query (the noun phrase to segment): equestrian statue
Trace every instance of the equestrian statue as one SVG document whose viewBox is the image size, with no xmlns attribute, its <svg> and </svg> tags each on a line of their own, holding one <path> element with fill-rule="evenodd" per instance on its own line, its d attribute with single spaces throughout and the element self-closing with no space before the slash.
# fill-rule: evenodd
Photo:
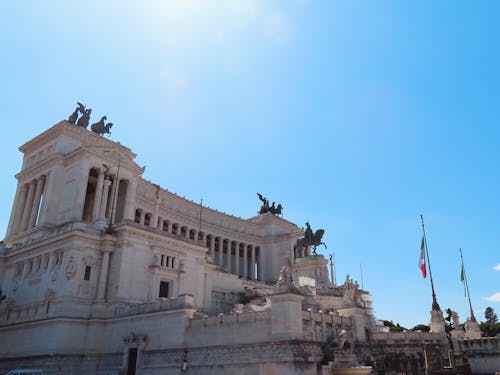
<svg viewBox="0 0 500 375">
<path fill-rule="evenodd" d="M 107 120 L 107 116 L 103 116 L 100 121 L 91 125 L 91 130 L 95 133 L 99 135 L 102 135 L 107 134 L 111 135 L 111 134 L 110 130 L 113 125 L 113 123 L 109 123 L 105 124 L 105 120 Z"/>
<path fill-rule="evenodd" d="M 322 245 L 327 249 L 326 243 L 322 242 L 322 238 L 324 234 L 324 229 L 319 229 L 313 232 L 310 226 L 309 222 L 306 222 L 306 227 L 304 237 L 298 239 L 296 244 L 297 248 L 307 247 L 311 246 L 312 248 L 313 255 L 316 255 L 316 250 L 317 246 Z"/>
</svg>

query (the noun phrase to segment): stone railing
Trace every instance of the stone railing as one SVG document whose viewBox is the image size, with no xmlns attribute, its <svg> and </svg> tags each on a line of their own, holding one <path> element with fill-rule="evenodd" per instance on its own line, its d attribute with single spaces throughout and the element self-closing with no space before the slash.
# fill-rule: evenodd
<svg viewBox="0 0 500 375">
<path fill-rule="evenodd" d="M 184 309 L 193 309 L 193 295 L 181 295 L 176 298 L 160 298 L 155 301 L 151 302 L 133 304 L 129 303 L 119 304 L 114 307 L 114 312 L 112 317 L 116 318 L 121 317 L 144 314 L 173 310 Z"/>
<path fill-rule="evenodd" d="M 458 344 L 462 351 L 464 351 L 470 354 L 480 353 L 481 354 L 496 354 L 500 355 L 500 334 L 495 337 L 485 337 L 478 339 L 473 339 L 457 340 Z"/>
<path fill-rule="evenodd" d="M 351 331 L 351 318 L 338 315 L 326 313 L 310 311 L 302 311 L 303 328 L 304 338 L 315 341 L 324 341 L 333 335 L 337 336 L 342 330 Z"/>
<path fill-rule="evenodd" d="M 33 245 L 41 241 L 47 240 L 73 231 L 92 232 L 92 228 L 88 223 L 82 222 L 70 222 L 54 227 L 50 227 L 42 225 L 33 227 L 28 230 L 9 236 L 8 242 L 13 243 L 12 247 L 7 248 L 7 252 L 14 252 L 19 249 L 28 246 Z M 95 230 L 94 228 L 94 233 L 99 233 Z"/>
<path fill-rule="evenodd" d="M 49 310 L 49 306 L 47 302 L 40 302 L 32 304 L 21 306 L 7 306 L 4 310 L 0 312 L 0 326 L 7 325 L 15 323 L 19 323 L 36 320 L 43 319 L 47 317 Z"/>
<path fill-rule="evenodd" d="M 440 343 L 443 339 L 443 334 L 439 333 L 409 331 L 408 331 L 406 332 L 394 332 L 382 333 L 380 332 L 372 333 L 371 337 L 372 341 L 379 341 L 383 342 L 387 344 L 412 344 L 428 342 L 435 343 Z"/>
<path fill-rule="evenodd" d="M 220 314 L 213 316 L 203 315 L 205 316 L 198 316 L 190 321 L 190 327 L 194 328 L 224 326 L 235 325 L 250 324 L 271 319 L 271 310 L 267 310 L 258 312 L 257 311 L 247 312 L 236 312 L 228 314 Z"/>
</svg>

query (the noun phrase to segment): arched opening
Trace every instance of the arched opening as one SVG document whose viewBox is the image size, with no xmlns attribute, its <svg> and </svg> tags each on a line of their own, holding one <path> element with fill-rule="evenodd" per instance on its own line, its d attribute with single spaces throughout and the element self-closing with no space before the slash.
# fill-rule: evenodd
<svg viewBox="0 0 500 375">
<path fill-rule="evenodd" d="M 140 209 L 136 209 L 135 211 L 134 222 L 136 223 L 140 223 L 141 215 L 142 210 Z"/>
<path fill-rule="evenodd" d="M 144 225 L 146 226 L 150 226 L 151 220 L 151 218 L 152 214 L 150 213 L 146 213 L 144 217 Z"/>
</svg>

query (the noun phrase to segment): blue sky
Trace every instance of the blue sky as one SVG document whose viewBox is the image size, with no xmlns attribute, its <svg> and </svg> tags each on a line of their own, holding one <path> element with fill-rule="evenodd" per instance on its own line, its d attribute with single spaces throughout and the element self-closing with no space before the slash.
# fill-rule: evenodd
<svg viewBox="0 0 500 375">
<path fill-rule="evenodd" d="M 452 307 L 464 321 L 469 312 L 460 281 L 459 247 L 463 249 L 474 308 L 480 321 L 487 306 L 500 310 L 499 124 L 500 110 L 499 2 L 425 1 L 197 1 L 24 1 L 0 3 L 0 75 L 1 169 L 0 232 L 5 233 L 16 184 L 14 175 L 21 167 L 21 155 L 16 148 L 71 113 L 79 100 L 93 109 L 91 123 L 105 115 L 115 124 L 111 138 L 135 150 L 138 163 L 147 167 L 144 177 L 174 192 L 236 216 L 250 218 L 260 209 L 256 191 L 283 205 L 285 218 L 302 226 L 308 219 L 314 229 L 324 228 L 328 250 L 335 253 L 339 284 L 347 274 L 360 281 L 373 294 L 376 316 L 408 326 L 428 322 L 431 299 L 429 282 L 422 279 L 417 265 L 421 235 L 420 212 L 424 215 L 438 301 L 443 309 Z"/>
</svg>

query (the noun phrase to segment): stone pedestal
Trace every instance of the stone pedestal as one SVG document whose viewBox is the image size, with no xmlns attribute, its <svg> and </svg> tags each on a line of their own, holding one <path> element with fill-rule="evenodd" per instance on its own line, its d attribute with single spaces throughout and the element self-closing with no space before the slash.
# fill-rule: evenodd
<svg viewBox="0 0 500 375">
<path fill-rule="evenodd" d="M 431 318 L 429 326 L 430 326 L 430 332 L 433 333 L 444 333 L 445 331 L 445 322 L 443 316 L 442 310 L 431 310 Z"/>
<path fill-rule="evenodd" d="M 328 261 L 321 255 L 312 255 L 301 258 L 297 258 L 294 264 L 295 280 L 297 280 L 301 277 L 305 277 L 314 279 L 316 283 L 316 287 L 327 287 L 332 285 L 329 279 L 327 265 Z"/>
<path fill-rule="evenodd" d="M 356 341 L 361 342 L 366 342 L 366 333 L 365 329 L 367 326 L 366 311 L 360 307 L 344 306 L 341 307 L 337 308 L 337 313 L 341 315 L 346 317 L 350 317 L 352 322 L 352 327 L 353 337 Z"/>
<path fill-rule="evenodd" d="M 468 318 L 464 325 L 465 329 L 465 333 L 464 338 L 467 339 L 480 339 L 481 337 L 481 331 L 479 325 L 477 321 L 469 319 Z"/>
<path fill-rule="evenodd" d="M 453 339 L 458 340 L 464 339 L 465 334 L 465 330 L 460 326 L 451 331 L 450 334 Z"/>
<path fill-rule="evenodd" d="M 303 331 L 302 306 L 303 295 L 285 292 L 283 293 L 274 294 L 270 296 L 272 306 L 271 327 L 271 333 L 274 339 L 303 339 Z"/>
</svg>

